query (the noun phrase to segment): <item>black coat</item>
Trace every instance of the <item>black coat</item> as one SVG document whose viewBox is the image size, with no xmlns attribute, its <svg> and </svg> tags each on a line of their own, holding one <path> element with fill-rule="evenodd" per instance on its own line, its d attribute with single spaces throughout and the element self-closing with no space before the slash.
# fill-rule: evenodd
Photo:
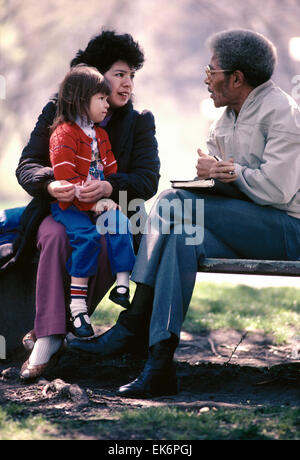
<svg viewBox="0 0 300 460">
<path fill-rule="evenodd" d="M 155 136 L 155 127 L 154 118 L 151 112 L 147 111 L 140 113 L 133 109 L 132 103 L 128 102 L 126 106 L 115 111 L 106 128 L 112 145 L 112 149 L 118 164 L 118 173 L 111 175 L 107 180 L 113 185 L 113 192 L 111 198 L 118 203 L 119 197 L 119 191 L 127 191 L 128 202 L 132 199 L 140 198 L 146 201 L 154 196 L 158 188 L 160 164 L 157 143 Z M 33 252 L 37 228 L 43 219 L 50 211 L 49 205 L 52 198 L 48 193 L 47 188 L 48 184 L 55 179 L 49 156 L 49 143 L 50 133 L 49 128 L 54 120 L 56 109 L 56 103 L 53 99 L 44 108 L 31 135 L 28 143 L 22 153 L 16 173 L 18 181 L 23 188 L 34 198 L 24 213 L 20 227 L 17 229 L 18 237 L 13 240 L 10 248 L 6 247 L 2 254 L 0 249 L 0 270 L 9 267 L 17 262 L 25 253 L 29 257 L 30 251 Z"/>
</svg>

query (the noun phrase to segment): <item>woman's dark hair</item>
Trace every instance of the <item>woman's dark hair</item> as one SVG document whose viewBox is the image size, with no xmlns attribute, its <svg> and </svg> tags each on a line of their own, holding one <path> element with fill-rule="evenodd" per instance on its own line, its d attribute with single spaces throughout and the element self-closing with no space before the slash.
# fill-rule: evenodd
<svg viewBox="0 0 300 460">
<path fill-rule="evenodd" d="M 60 86 L 58 95 L 56 116 L 50 130 L 52 131 L 60 124 L 64 122 L 75 122 L 77 116 L 84 118 L 90 123 L 89 112 L 89 108 L 91 97 L 99 92 L 109 96 L 111 92 L 111 88 L 109 83 L 99 72 L 96 68 L 91 67 L 84 65 L 77 65 L 70 70 L 65 77 Z"/>
<path fill-rule="evenodd" d="M 134 41 L 132 36 L 129 34 L 124 34 L 118 35 L 113 31 L 102 31 L 102 33 L 92 38 L 89 42 L 85 50 L 79 50 L 76 55 L 76 56 L 71 62 L 71 67 L 83 63 L 87 65 L 95 67 L 103 74 L 109 70 L 115 62 L 120 60 L 126 62 L 130 68 L 138 70 L 143 66 L 144 60 L 144 54 L 138 43 Z"/>
<path fill-rule="evenodd" d="M 234 29 L 217 33 L 209 39 L 209 45 L 211 50 L 218 60 L 219 64 L 222 69 L 229 69 L 242 71 L 248 84 L 253 87 L 257 87 L 270 79 L 274 71 L 277 59 L 277 53 L 276 48 L 271 41 L 261 34 L 247 29 Z"/>
</svg>

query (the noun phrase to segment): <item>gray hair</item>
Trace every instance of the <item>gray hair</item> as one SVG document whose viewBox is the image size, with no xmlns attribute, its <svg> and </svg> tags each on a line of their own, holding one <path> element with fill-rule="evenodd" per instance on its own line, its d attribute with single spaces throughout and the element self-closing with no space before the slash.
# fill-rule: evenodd
<svg viewBox="0 0 300 460">
<path fill-rule="evenodd" d="M 242 71 L 248 84 L 254 87 L 256 87 L 270 79 L 274 71 L 277 60 L 277 50 L 273 43 L 264 36 L 254 31 L 243 29 L 232 29 L 234 30 L 223 31 L 216 34 L 209 39 L 208 44 L 212 52 L 217 58 L 222 69 L 238 70 Z"/>
</svg>

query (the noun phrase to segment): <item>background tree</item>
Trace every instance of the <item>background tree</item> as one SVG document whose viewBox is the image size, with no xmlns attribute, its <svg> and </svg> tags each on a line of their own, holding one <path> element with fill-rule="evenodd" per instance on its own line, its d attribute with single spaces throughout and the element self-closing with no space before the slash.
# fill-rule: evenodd
<svg viewBox="0 0 300 460">
<path fill-rule="evenodd" d="M 122 32 L 130 32 L 145 49 L 146 62 L 143 70 L 137 74 L 135 100 L 138 109 L 148 108 L 155 113 L 162 164 L 162 174 L 161 189 L 169 186 L 169 179 L 181 177 L 193 177 L 195 173 L 196 148 L 205 146 L 205 138 L 211 118 L 214 114 L 209 105 L 200 105 L 208 97 L 204 81 L 203 67 L 208 63 L 209 53 L 205 45 L 206 40 L 213 32 L 234 27 L 251 28 L 266 35 L 277 45 L 279 62 L 274 79 L 286 92 L 291 93 L 293 88 L 292 77 L 300 73 L 298 63 L 290 58 L 288 47 L 290 38 L 299 35 L 300 0 L 249 0 L 245 3 L 238 0 L 179 0 L 173 2 L 161 0 L 91 0 L 87 3 L 82 0 L 54 0 L 50 2 L 31 0 L 0 0 L 0 75 L 6 79 L 6 99 L 0 99 L 0 204 L 26 202 L 28 198 L 17 183 L 14 173 L 18 160 L 38 115 L 50 96 L 56 92 L 59 83 L 68 69 L 70 60 L 79 48 L 84 48 L 91 36 L 99 33 L 102 28 L 110 28 Z M 185 161 L 184 169 L 180 161 L 184 154 Z"/>
</svg>

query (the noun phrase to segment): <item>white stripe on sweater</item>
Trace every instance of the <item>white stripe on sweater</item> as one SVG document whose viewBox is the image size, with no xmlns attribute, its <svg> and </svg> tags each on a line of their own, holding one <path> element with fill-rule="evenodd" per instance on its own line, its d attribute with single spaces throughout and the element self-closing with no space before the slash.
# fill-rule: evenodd
<svg viewBox="0 0 300 460">
<path fill-rule="evenodd" d="M 53 166 L 53 169 L 57 168 L 56 167 L 64 165 L 64 164 L 68 164 L 74 167 L 75 167 L 75 164 L 74 164 L 70 162 L 64 161 L 66 162 L 62 162 L 57 164 Z"/>
<path fill-rule="evenodd" d="M 116 163 L 116 160 L 111 163 L 107 165 L 106 164 L 106 168 Z"/>
<path fill-rule="evenodd" d="M 83 160 L 90 162 L 91 160 L 80 156 L 76 154 L 76 157 Z"/>
</svg>

